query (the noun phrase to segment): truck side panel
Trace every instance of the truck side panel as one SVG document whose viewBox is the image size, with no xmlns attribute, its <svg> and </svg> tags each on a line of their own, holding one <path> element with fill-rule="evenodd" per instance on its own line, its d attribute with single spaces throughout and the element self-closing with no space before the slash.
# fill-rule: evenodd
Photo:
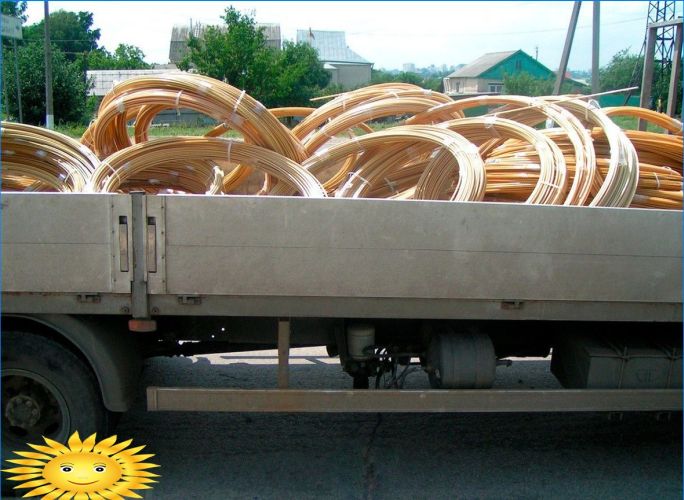
<svg viewBox="0 0 684 500">
<path fill-rule="evenodd" d="M 3 292 L 63 293 L 130 293 L 130 271 L 132 267 L 129 255 L 122 251 L 122 244 L 130 240 L 130 234 L 119 237 L 119 225 L 125 221 L 126 231 L 130 233 L 130 196 L 111 196 L 76 194 L 61 195 L 36 193 L 26 196 L 2 193 L 2 278 Z"/>
<path fill-rule="evenodd" d="M 335 200 L 167 197 L 165 248 L 166 294 L 251 297 L 296 297 L 358 299 L 545 301 L 623 303 L 679 303 L 681 299 L 681 213 L 664 211 L 531 206 L 478 203 L 400 202 L 369 200 Z"/>
<path fill-rule="evenodd" d="M 681 263 L 682 215 L 680 211 L 534 206 L 509 204 L 258 197 L 145 196 L 140 220 L 146 222 L 144 263 L 151 315 L 192 315 L 508 319 L 611 321 L 681 321 Z M 68 314 L 131 314 L 132 249 L 130 243 L 123 252 L 122 233 L 131 242 L 131 196 L 12 193 L 3 196 L 3 304 L 7 312 L 58 312 Z M 97 301 L 72 296 L 97 292 Z"/>
</svg>

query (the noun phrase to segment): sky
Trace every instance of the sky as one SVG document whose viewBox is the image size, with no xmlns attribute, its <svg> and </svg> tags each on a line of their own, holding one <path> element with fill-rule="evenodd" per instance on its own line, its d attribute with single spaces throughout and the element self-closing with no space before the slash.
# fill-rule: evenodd
<svg viewBox="0 0 684 500">
<path fill-rule="evenodd" d="M 282 39 L 295 40 L 297 29 L 346 31 L 347 45 L 379 69 L 401 69 L 404 63 L 412 63 L 419 67 L 466 64 L 484 53 L 522 49 L 553 70 L 559 65 L 573 3 L 564 1 L 445 1 L 433 2 L 411 1 L 307 1 L 301 2 L 279 1 L 236 2 L 204 1 L 53 1 L 49 2 L 50 11 L 64 10 L 93 12 L 95 27 L 101 30 L 100 44 L 112 52 L 119 43 L 132 44 L 142 49 L 148 63 L 167 63 L 172 27 L 198 21 L 204 24 L 221 24 L 220 16 L 230 4 L 242 12 L 252 14 L 257 22 L 280 23 Z M 613 55 L 627 47 L 638 54 L 643 42 L 649 1 L 601 1 L 600 66 L 608 63 Z M 574 70 L 588 70 L 591 66 L 591 44 L 592 2 L 583 2 L 568 67 Z M 28 1 L 28 24 L 43 20 L 44 5 L 42 1 Z M 677 15 L 681 16 L 682 3 L 677 1 Z"/>
</svg>

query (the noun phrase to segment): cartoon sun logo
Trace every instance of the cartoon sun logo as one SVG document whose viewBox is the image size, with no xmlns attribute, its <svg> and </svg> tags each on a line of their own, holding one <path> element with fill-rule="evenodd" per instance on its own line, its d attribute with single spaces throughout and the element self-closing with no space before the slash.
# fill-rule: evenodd
<svg viewBox="0 0 684 500">
<path fill-rule="evenodd" d="M 13 475 L 7 478 L 11 481 L 25 481 L 14 489 L 31 489 L 23 497 L 33 497 L 40 496 L 44 499 L 72 498 L 76 500 L 143 498 L 132 490 L 141 489 L 151 489 L 150 483 L 157 483 L 154 479 L 157 475 L 147 470 L 159 466 L 145 461 L 154 454 L 138 454 L 145 446 L 128 448 L 132 440 L 116 443 L 117 436 L 112 436 L 97 443 L 95 433 L 84 440 L 80 439 L 77 431 L 68 439 L 68 447 L 56 441 L 43 437 L 47 446 L 29 444 L 36 452 L 14 451 L 15 454 L 24 458 L 7 461 L 20 466 L 2 470 Z"/>
</svg>

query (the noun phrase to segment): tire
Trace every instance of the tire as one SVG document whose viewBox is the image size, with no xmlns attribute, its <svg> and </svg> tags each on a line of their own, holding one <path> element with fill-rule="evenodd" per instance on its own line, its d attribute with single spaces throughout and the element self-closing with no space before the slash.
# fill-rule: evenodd
<svg viewBox="0 0 684 500">
<path fill-rule="evenodd" d="M 2 454 L 4 466 L 6 459 L 12 457 L 12 450 L 28 450 L 26 443 L 44 444 L 42 436 L 64 443 L 75 430 L 83 438 L 97 432 L 99 440 L 106 437 L 113 419 L 102 403 L 100 388 L 90 366 L 70 350 L 50 338 L 26 332 L 9 331 L 2 333 Z M 7 485 L 3 476 L 2 489 L 4 494 Z"/>
</svg>

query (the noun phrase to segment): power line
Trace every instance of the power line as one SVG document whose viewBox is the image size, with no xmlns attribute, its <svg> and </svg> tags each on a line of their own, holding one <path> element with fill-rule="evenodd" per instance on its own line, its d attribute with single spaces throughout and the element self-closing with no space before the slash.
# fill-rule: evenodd
<svg viewBox="0 0 684 500">
<path fill-rule="evenodd" d="M 549 28 L 551 29 L 533 30 L 527 30 L 504 32 L 486 32 L 468 33 L 463 35 L 470 37 L 477 36 L 495 36 L 506 35 L 529 34 L 559 32 L 564 32 L 568 28 Z M 351 35 L 364 35 L 376 37 L 387 36 L 405 37 L 406 33 L 395 32 L 383 33 L 378 33 L 359 31 L 354 31 L 347 33 Z M 636 22 L 643 22 L 643 17 L 634 18 L 606 23 L 602 23 L 602 26 L 608 26 L 633 23 Z M 412 33 L 411 37 L 435 37 L 444 36 L 438 33 L 420 34 Z M 591 28 L 591 25 L 582 25 L 577 27 L 577 29 L 586 29 Z"/>
</svg>

